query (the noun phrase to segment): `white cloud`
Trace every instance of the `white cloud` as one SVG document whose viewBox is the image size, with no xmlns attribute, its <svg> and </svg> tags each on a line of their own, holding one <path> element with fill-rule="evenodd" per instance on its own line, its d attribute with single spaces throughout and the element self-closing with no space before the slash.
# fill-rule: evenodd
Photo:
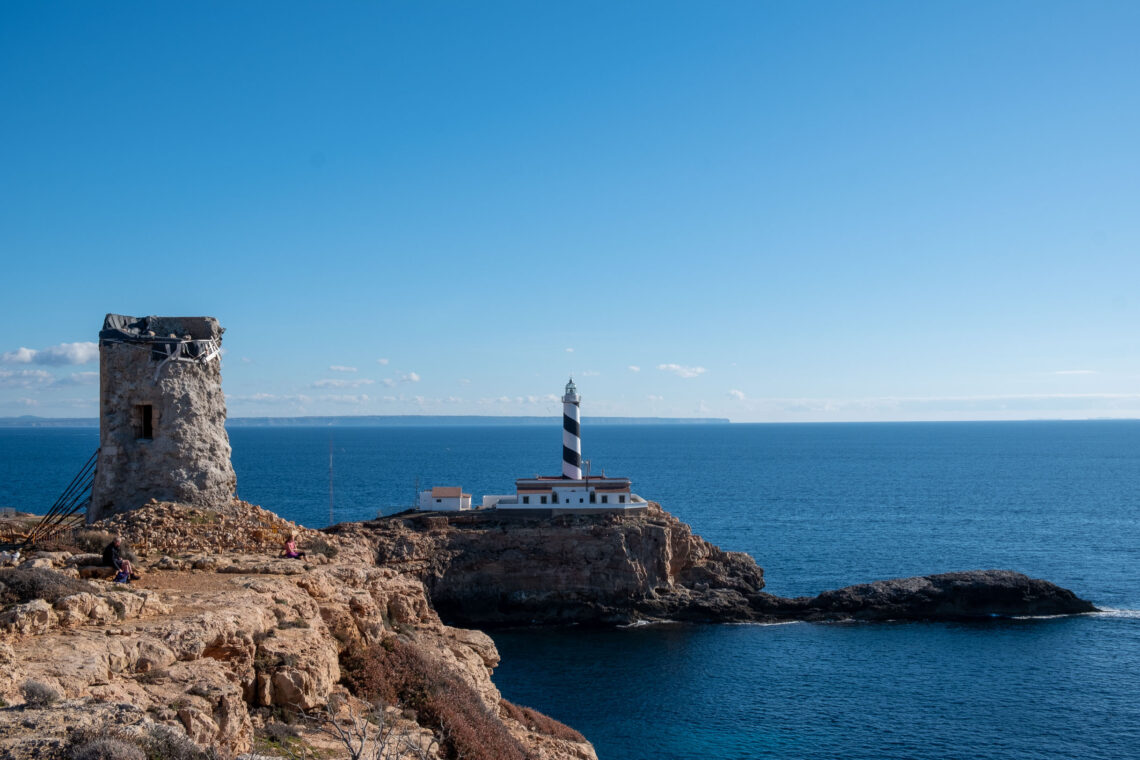
<svg viewBox="0 0 1140 760">
<path fill-rule="evenodd" d="M 462 398 L 454 396 L 448 396 L 444 399 L 444 403 L 453 404 L 458 404 L 463 402 Z"/>
<path fill-rule="evenodd" d="M 248 364 L 252 364 L 252 359 L 248 357 L 244 356 L 239 358 L 242 363 Z"/>
<path fill-rule="evenodd" d="M 420 381 L 421 377 L 415 372 L 408 372 L 410 373 L 401 374 L 400 377 L 401 381 L 414 383 Z"/>
<path fill-rule="evenodd" d="M 570 347 L 565 348 L 565 352 L 569 353 L 573 353 L 574 352 L 574 348 Z"/>
<path fill-rule="evenodd" d="M 673 363 L 659 364 L 657 367 L 658 370 L 670 372 L 682 378 L 691 378 L 696 377 L 708 371 L 704 368 L 699 366 L 685 366 Z"/>
<path fill-rule="evenodd" d="M 742 401 L 746 400 L 746 396 L 743 392 L 739 390 L 733 389 L 728 392 L 728 396 L 733 399 L 738 401 Z"/>
<path fill-rule="evenodd" d="M 468 378 L 462 378 L 458 381 L 462 384 L 467 385 L 471 383 L 471 380 Z"/>
<path fill-rule="evenodd" d="M 1056 371 L 1052 374 L 1059 375 L 1089 375 L 1098 374 L 1098 372 L 1093 370 L 1065 370 L 1061 371 Z"/>
<path fill-rule="evenodd" d="M 31 398 L 17 398 L 17 403 L 26 407 L 35 407 L 39 406 L 39 401 L 35 399 Z"/>
<path fill-rule="evenodd" d="M 380 381 L 384 386 L 389 387 L 393 387 L 396 385 L 396 381 L 390 378 L 385 378 Z"/>
<path fill-rule="evenodd" d="M 665 397 L 658 395 L 654 395 L 650 394 L 646 398 L 652 402 L 656 402 L 663 401 Z"/>
<path fill-rule="evenodd" d="M 387 358 L 381 358 L 377 359 L 377 363 L 378 363 L 385 366 L 389 364 L 389 359 Z"/>
<path fill-rule="evenodd" d="M 280 395 L 261 392 L 248 395 L 226 395 L 226 399 L 227 403 L 267 404 L 288 403 L 306 404 L 312 401 L 311 397 L 303 394 L 287 395 Z"/>
<path fill-rule="evenodd" d="M 322 379 L 314 382 L 311 387 L 318 388 L 355 388 L 360 386 L 373 384 L 375 381 L 371 379 L 362 379 L 349 380 L 341 379 Z"/>
<path fill-rule="evenodd" d="M 710 409 L 704 400 L 700 400 L 698 404 L 697 411 L 698 414 L 706 414 L 710 412 Z"/>
<path fill-rule="evenodd" d="M 355 373 L 359 370 L 355 367 L 348 366 L 342 365 L 329 365 L 329 370 L 334 372 L 349 373 Z"/>
<path fill-rule="evenodd" d="M 323 395 L 318 397 L 319 400 L 333 403 L 355 405 L 365 404 L 371 400 L 369 396 L 364 393 L 359 395 Z"/>
<path fill-rule="evenodd" d="M 629 365 L 628 368 L 631 372 L 635 372 L 636 373 L 641 371 L 641 367 L 636 365 Z"/>
<path fill-rule="evenodd" d="M 21 364 L 64 365 L 85 364 L 97 360 L 99 355 L 98 345 L 93 342 L 76 342 L 74 343 L 64 343 L 37 351 L 23 347 L 0 355 L 0 362 Z"/>
<path fill-rule="evenodd" d="M 581 376 L 586 377 L 592 377 L 599 376 L 601 372 L 589 370 L 591 371 L 585 371 L 581 373 Z"/>
<path fill-rule="evenodd" d="M 86 371 L 73 373 L 56 381 L 60 385 L 91 385 L 99 383 L 99 373 L 94 371 Z"/>
<path fill-rule="evenodd" d="M 23 388 L 38 387 L 52 384 L 55 380 L 51 374 L 43 370 L 0 370 L 0 387 L 19 387 Z"/>
<path fill-rule="evenodd" d="M 6 352 L 0 356 L 0 361 L 7 363 L 32 363 L 36 357 L 38 352 L 28 348 L 21 347 L 14 351 Z"/>
</svg>

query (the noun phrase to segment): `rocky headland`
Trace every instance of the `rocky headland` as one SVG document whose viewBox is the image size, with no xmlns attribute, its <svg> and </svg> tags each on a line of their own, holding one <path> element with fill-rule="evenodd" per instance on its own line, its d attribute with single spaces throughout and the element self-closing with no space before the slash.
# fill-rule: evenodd
<svg viewBox="0 0 1140 760">
<path fill-rule="evenodd" d="M 100 558 L 73 545 L 21 556 L 18 567 L 0 568 L 0 754 L 13 758 L 161 757 L 296 756 L 315 749 L 324 759 L 352 756 L 336 729 L 383 726 L 394 758 L 594 759 L 591 744 L 569 727 L 503 699 L 491 679 L 500 658 L 490 637 L 473 627 L 564 624 L 611 625 L 660 620 L 704 622 L 961 619 L 1088 612 L 1095 607 L 1065 589 L 1009 571 L 977 571 L 877 582 L 792 600 L 764 593 L 764 572 L 749 555 L 718 550 L 656 504 L 637 513 L 540 517 L 494 513 L 409 513 L 312 532 L 251 505 L 234 501 L 215 509 L 160 502 L 114 517 L 95 528 L 121 534 L 135 550 L 144 576 L 132 586 L 112 585 L 92 566 Z M 307 552 L 305 560 L 279 559 L 276 554 L 291 532 Z M 119 755 L 97 754 L 99 743 L 118 743 Z"/>
<path fill-rule="evenodd" d="M 449 623 L 482 627 L 555 624 L 620 625 L 643 621 L 742 622 L 876 620 L 961 620 L 1005 616 L 1069 614 L 1094 611 L 1094 606 L 1064 588 L 1011 571 L 981 570 L 875 582 L 793 599 L 764 593 L 764 572 L 748 554 L 723 551 L 706 541 L 654 502 L 643 512 L 532 517 L 499 512 L 442 514 L 405 513 L 372 521 L 335 526 L 330 532 L 377 548 L 377 563 L 421 578 L 436 610 Z"/>
</svg>

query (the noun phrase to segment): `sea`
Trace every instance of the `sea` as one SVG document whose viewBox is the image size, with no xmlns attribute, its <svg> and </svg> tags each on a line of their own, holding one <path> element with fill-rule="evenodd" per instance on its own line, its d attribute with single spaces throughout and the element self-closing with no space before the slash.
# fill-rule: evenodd
<svg viewBox="0 0 1140 760">
<path fill-rule="evenodd" d="M 857 623 L 754 625 L 655 624 L 608 630 L 570 628 L 491 631 L 503 658 L 493 677 L 507 699 L 536 708 L 576 728 L 595 744 L 600 760 L 741 760 L 749 758 L 1039 759 L 1140 757 L 1140 421 L 591 426 L 583 423 L 583 447 L 593 472 L 632 478 L 635 492 L 658 503 L 723 549 L 750 553 L 765 570 L 768 591 L 790 597 L 880 579 L 977 568 L 1008 568 L 1057 583 L 1096 603 L 1102 613 L 1038 619 L 994 619 L 972 623 Z M 234 428 L 230 431 L 239 496 L 312 528 L 406 509 L 418 488 L 457 484 L 476 496 L 511 492 L 515 477 L 559 472 L 561 429 L 555 419 L 551 426 Z M 47 508 L 98 445 L 95 429 L 0 429 L 0 504 L 39 512 Z"/>
</svg>

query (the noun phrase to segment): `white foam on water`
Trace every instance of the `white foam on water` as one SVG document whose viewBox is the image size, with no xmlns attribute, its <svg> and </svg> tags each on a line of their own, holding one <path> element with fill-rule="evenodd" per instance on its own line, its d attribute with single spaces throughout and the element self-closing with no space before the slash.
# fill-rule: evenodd
<svg viewBox="0 0 1140 760">
<path fill-rule="evenodd" d="M 1140 619 L 1140 610 L 1127 609 L 1102 608 L 1100 611 L 1085 614 L 1095 617 L 1115 618 L 1128 619 Z"/>
<path fill-rule="evenodd" d="M 722 625 L 730 625 L 765 627 L 802 624 L 808 622 L 801 620 L 789 620 L 787 621 L 761 622 L 759 621 L 743 621 L 722 623 Z"/>
<path fill-rule="evenodd" d="M 644 619 L 640 619 L 628 624 L 618 625 L 617 628 L 623 629 L 644 627 L 647 626 L 675 624 L 679 622 L 668 619 L 648 620 Z"/>
</svg>

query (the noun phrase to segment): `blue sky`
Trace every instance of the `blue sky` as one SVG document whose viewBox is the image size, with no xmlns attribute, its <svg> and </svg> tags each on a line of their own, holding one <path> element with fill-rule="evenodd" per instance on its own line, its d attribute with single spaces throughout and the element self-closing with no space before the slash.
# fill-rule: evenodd
<svg viewBox="0 0 1140 760">
<path fill-rule="evenodd" d="M 231 415 L 448 413 L 550 414 L 569 372 L 579 381 L 585 415 L 723 416 L 742 421 L 1140 417 L 1140 45 L 1140 4 L 1131 2 L 277 3 L 7 3 L 0 5 L 0 415 L 94 416 L 98 370 L 90 348 L 106 312 L 216 315 L 227 329 L 223 372 Z"/>
</svg>

